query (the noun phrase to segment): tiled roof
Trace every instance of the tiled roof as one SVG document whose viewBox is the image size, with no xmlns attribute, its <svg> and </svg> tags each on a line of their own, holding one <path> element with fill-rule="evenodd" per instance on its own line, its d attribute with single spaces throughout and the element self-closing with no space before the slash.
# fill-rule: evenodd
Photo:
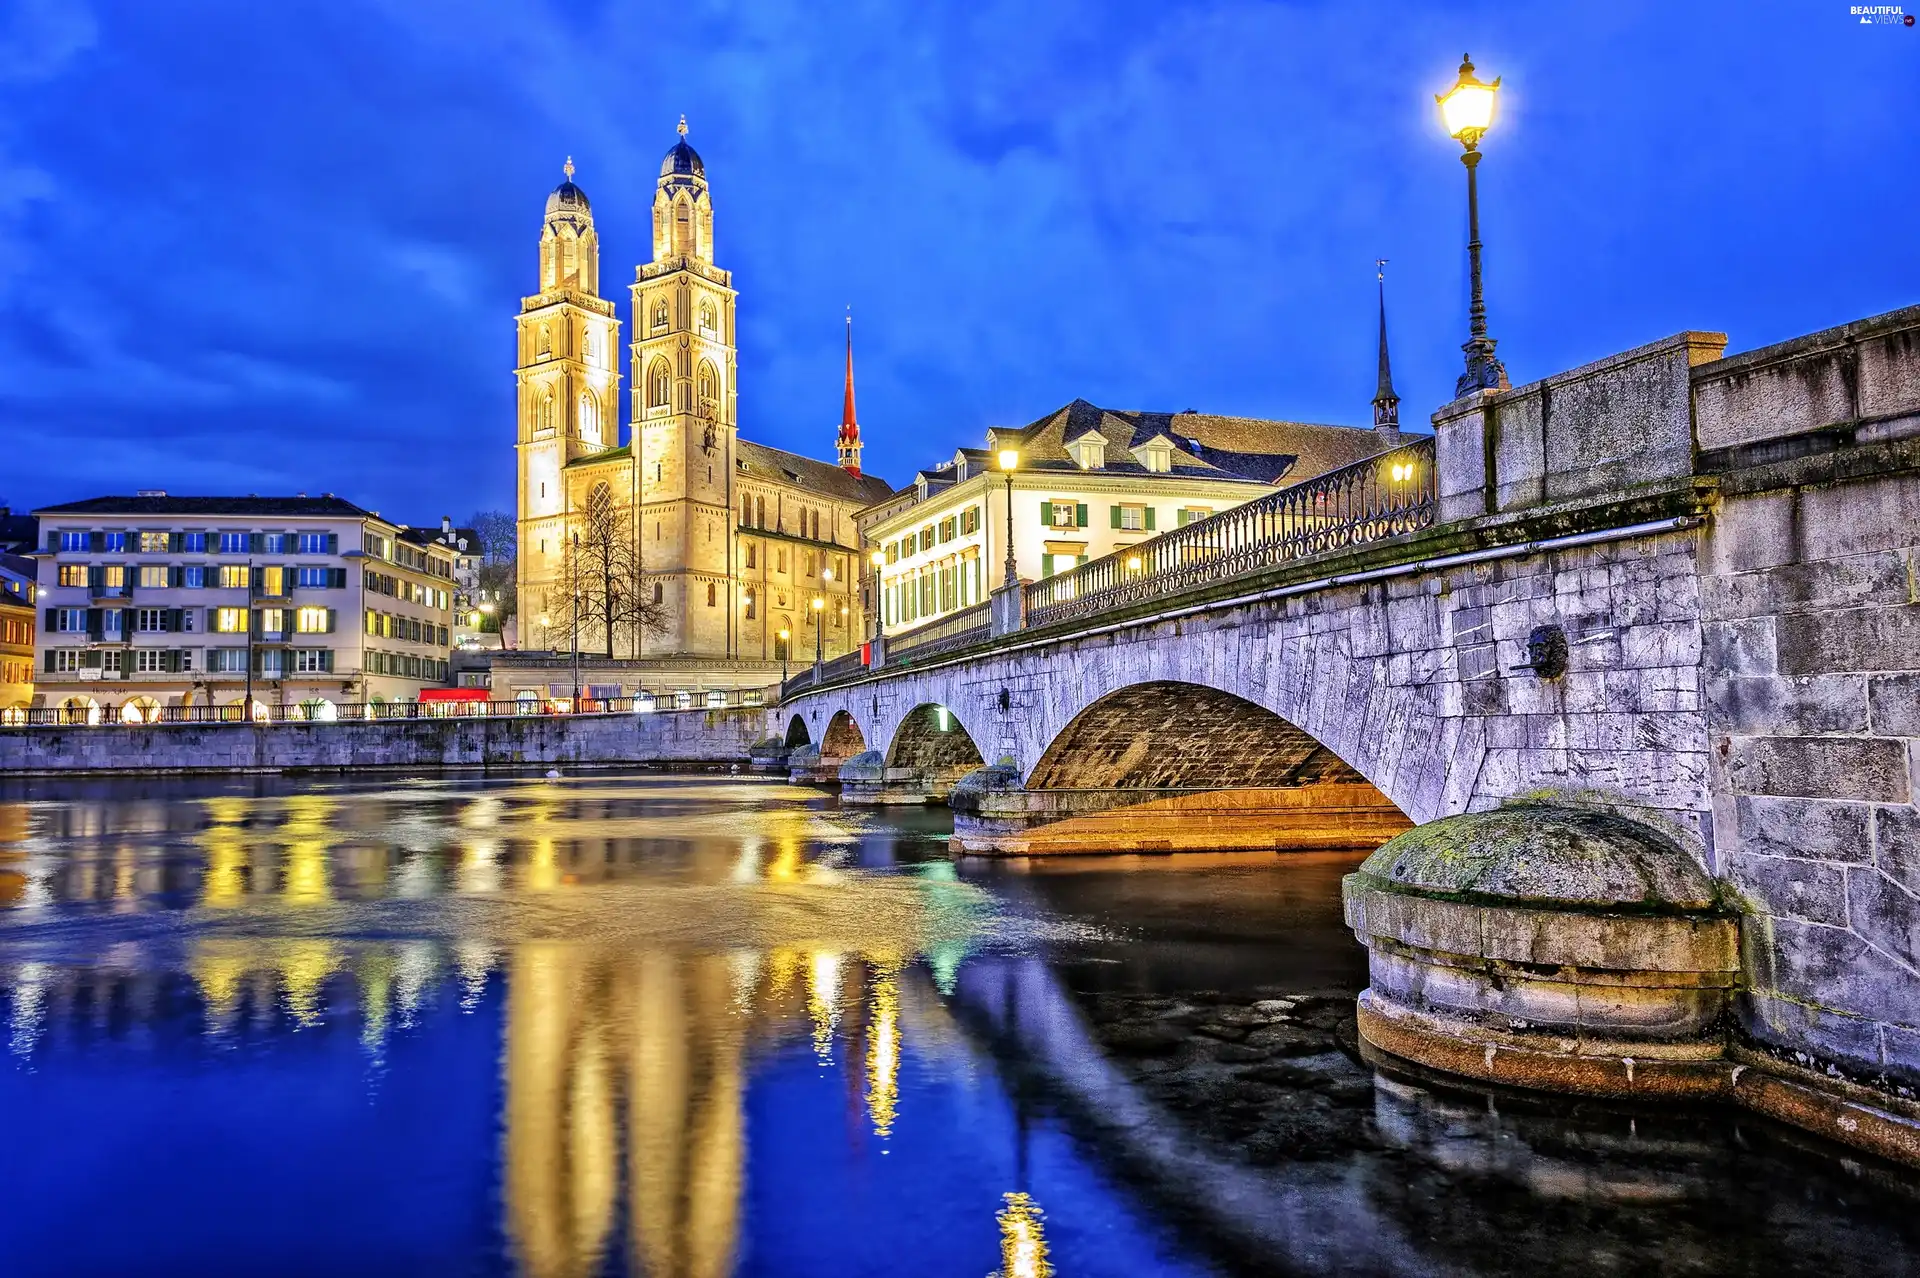
<svg viewBox="0 0 1920 1278">
<path fill-rule="evenodd" d="M 1175 413 L 1104 409 L 1080 398 L 1021 429 L 995 429 L 996 441 L 1014 443 L 1021 450 L 1021 469 L 1048 470 L 1080 469 L 1067 445 L 1093 431 L 1106 439 L 1104 470 L 1121 473 L 1147 473 L 1132 450 L 1163 434 L 1175 446 L 1172 474 L 1198 478 L 1296 482 L 1380 453 L 1402 441 L 1397 432 L 1187 412 Z"/>
<path fill-rule="evenodd" d="M 34 513 L 39 516 L 80 514 L 210 516 L 300 516 L 362 518 L 373 517 L 373 513 L 335 496 L 303 497 L 135 495 L 131 496 L 106 496 L 42 508 Z"/>
<path fill-rule="evenodd" d="M 410 527 L 402 529 L 398 536 L 401 540 L 420 545 L 440 545 L 450 549 L 458 549 L 458 542 L 464 539 L 470 552 L 478 554 L 482 548 L 478 533 L 475 529 L 457 527 L 447 530 L 437 525 L 423 527 Z"/>
<path fill-rule="evenodd" d="M 745 465 L 745 474 L 795 485 L 831 498 L 867 505 L 883 499 L 892 491 L 890 484 L 877 476 L 866 474 L 854 476 L 834 463 L 816 460 L 742 439 L 736 441 L 736 459 Z"/>
</svg>

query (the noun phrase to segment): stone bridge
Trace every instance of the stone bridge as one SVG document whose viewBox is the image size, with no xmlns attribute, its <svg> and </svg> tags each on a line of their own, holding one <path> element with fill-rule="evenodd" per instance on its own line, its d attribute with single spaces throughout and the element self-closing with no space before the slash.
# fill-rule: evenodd
<svg viewBox="0 0 1920 1278">
<path fill-rule="evenodd" d="M 953 802 L 961 850 L 997 854 L 1202 847 L 1376 846 L 1400 829 L 1520 800 L 1608 811 L 1650 826 L 1687 854 L 1742 915 L 1741 1018 L 1759 1040 L 1834 1060 L 1857 1074 L 1920 1080 L 1920 409 L 1920 306 L 1727 358 L 1720 334 L 1686 333 L 1509 391 L 1471 395 L 1434 413 L 1435 439 L 1382 459 L 1154 539 L 1142 568 L 1103 561 L 995 596 L 992 627 L 920 645 L 901 635 L 874 669 L 830 669 L 820 684 L 788 686 L 776 727 L 818 751 L 815 775 L 838 774 L 847 802 Z"/>
</svg>

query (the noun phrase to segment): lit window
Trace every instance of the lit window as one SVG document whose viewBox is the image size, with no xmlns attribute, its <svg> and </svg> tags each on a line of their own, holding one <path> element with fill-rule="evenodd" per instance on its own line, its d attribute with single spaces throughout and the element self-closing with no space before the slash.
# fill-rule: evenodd
<svg viewBox="0 0 1920 1278">
<path fill-rule="evenodd" d="M 296 630 L 300 633 L 327 633 L 330 629 L 330 610 L 323 607 L 301 607 L 296 612 Z"/>
<path fill-rule="evenodd" d="M 1076 503 L 1055 501 L 1049 504 L 1050 526 L 1057 528 L 1072 528 L 1078 526 Z"/>
<path fill-rule="evenodd" d="M 240 608 L 220 608 L 214 610 L 214 630 L 218 633 L 245 633 L 247 610 Z"/>
<path fill-rule="evenodd" d="M 226 589 L 248 589 L 250 585 L 250 571 L 246 565 L 226 564 L 219 567 L 219 587 Z"/>
<path fill-rule="evenodd" d="M 286 609 L 269 608 L 260 610 L 260 629 L 263 634 L 276 634 L 284 632 L 286 619 Z"/>
<path fill-rule="evenodd" d="M 142 531 L 139 536 L 139 550 L 143 553 L 166 553 L 169 548 L 169 535 L 165 532 Z"/>
<path fill-rule="evenodd" d="M 169 571 L 166 565 L 142 565 L 138 572 L 138 585 L 143 588 L 166 588 L 169 583 Z"/>
<path fill-rule="evenodd" d="M 107 589 L 116 591 L 124 589 L 126 578 L 124 565 L 115 564 L 103 566 L 103 577 L 104 585 Z"/>
<path fill-rule="evenodd" d="M 86 565 L 78 564 L 63 564 L 58 567 L 58 585 L 65 587 L 85 587 L 88 583 L 88 570 Z"/>
</svg>

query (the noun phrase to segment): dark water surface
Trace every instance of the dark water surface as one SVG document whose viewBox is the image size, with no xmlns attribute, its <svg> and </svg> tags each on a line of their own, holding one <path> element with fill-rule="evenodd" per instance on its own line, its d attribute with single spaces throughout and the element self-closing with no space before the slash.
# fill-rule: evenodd
<svg viewBox="0 0 1920 1278">
<path fill-rule="evenodd" d="M 1315 1273 L 1897 1274 L 1920 1267 L 1920 1180 L 1726 1110 L 1617 1109 L 1492 1095 L 1364 1066 L 1353 1052 L 1351 997 L 1365 982 L 1364 955 L 1339 920 L 1338 879 L 1357 859 L 1340 855 L 1105 858 L 1023 867 L 947 860 L 944 811 L 846 811 L 820 793 L 760 782 L 599 774 L 579 777 L 14 783 L 0 791 L 0 1275 L 336 1274 L 1093 1276 Z"/>
</svg>

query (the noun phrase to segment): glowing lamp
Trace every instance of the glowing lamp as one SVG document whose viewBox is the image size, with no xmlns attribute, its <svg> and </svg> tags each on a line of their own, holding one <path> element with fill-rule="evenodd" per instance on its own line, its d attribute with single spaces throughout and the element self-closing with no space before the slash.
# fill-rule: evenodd
<svg viewBox="0 0 1920 1278">
<path fill-rule="evenodd" d="M 1500 86 L 1500 77 L 1490 84 L 1482 83 L 1474 74 L 1474 68 L 1468 55 L 1464 55 L 1456 84 L 1445 94 L 1436 96 L 1445 127 L 1450 135 L 1471 149 L 1490 126 L 1494 115 L 1496 93 Z"/>
<path fill-rule="evenodd" d="M 883 551 L 875 549 L 870 556 L 870 561 L 875 568 L 878 569 L 883 568 L 885 560 Z"/>
<path fill-rule="evenodd" d="M 1005 472 L 1012 472 L 1016 470 L 1019 462 L 1019 452 L 1015 449 L 1003 449 L 998 452 L 999 469 Z"/>
</svg>

